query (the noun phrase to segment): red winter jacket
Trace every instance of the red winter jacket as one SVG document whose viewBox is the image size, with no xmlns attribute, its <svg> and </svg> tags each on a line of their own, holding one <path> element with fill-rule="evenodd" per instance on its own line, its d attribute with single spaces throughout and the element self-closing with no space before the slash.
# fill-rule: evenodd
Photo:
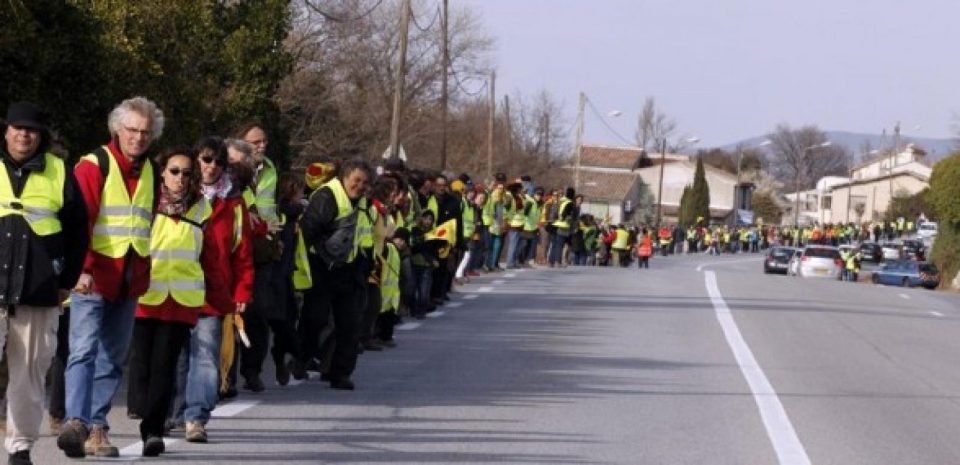
<svg viewBox="0 0 960 465">
<path fill-rule="evenodd" d="M 249 303 L 252 299 L 254 276 L 252 236 L 250 216 L 241 196 L 215 199 L 213 212 L 206 225 L 202 263 L 205 274 L 206 290 L 206 304 L 202 310 L 203 315 L 223 316 L 235 312 L 237 302 Z M 235 248 L 235 218 L 234 209 L 239 206 L 242 210 L 242 220 L 240 243 Z"/>
</svg>

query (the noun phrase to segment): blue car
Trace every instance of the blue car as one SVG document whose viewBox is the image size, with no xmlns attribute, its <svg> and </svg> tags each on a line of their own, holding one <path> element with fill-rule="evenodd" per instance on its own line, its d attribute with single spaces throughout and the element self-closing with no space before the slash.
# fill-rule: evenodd
<svg viewBox="0 0 960 465">
<path fill-rule="evenodd" d="M 898 260 L 885 263 L 876 271 L 872 275 L 872 283 L 877 284 L 894 285 L 906 287 L 922 286 L 929 289 L 934 289 L 940 284 L 940 275 L 939 271 L 935 265 L 929 263 L 919 262 L 908 260 Z"/>
</svg>

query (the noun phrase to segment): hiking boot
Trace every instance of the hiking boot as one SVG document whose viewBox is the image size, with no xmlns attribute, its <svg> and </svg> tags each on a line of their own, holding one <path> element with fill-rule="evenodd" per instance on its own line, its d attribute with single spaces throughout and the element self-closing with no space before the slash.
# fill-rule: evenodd
<svg viewBox="0 0 960 465">
<path fill-rule="evenodd" d="M 59 436 L 62 430 L 64 422 L 62 418 L 59 418 L 51 416 L 50 415 L 49 420 L 50 436 Z"/>
<path fill-rule="evenodd" d="M 157 436 L 151 436 L 144 440 L 143 443 L 142 456 L 147 457 L 156 457 L 165 451 L 165 445 L 163 439 Z"/>
<path fill-rule="evenodd" d="M 84 448 L 86 455 L 91 455 L 99 457 L 119 457 L 119 449 L 110 443 L 107 431 L 102 425 L 94 425 L 90 431 L 90 436 L 84 444 Z"/>
<path fill-rule="evenodd" d="M 61 431 L 57 439 L 57 447 L 64 451 L 66 457 L 75 458 L 82 458 L 86 456 L 85 447 L 85 442 L 88 438 L 89 432 L 86 426 L 78 419 L 72 419 L 62 425 Z"/>
<path fill-rule="evenodd" d="M 196 443 L 207 443 L 207 434 L 203 424 L 196 422 L 187 422 L 186 426 L 185 439 L 187 442 Z"/>
<path fill-rule="evenodd" d="M 22 450 L 9 455 L 8 460 L 8 465 L 32 465 L 33 463 L 30 458 L 30 450 Z"/>
</svg>

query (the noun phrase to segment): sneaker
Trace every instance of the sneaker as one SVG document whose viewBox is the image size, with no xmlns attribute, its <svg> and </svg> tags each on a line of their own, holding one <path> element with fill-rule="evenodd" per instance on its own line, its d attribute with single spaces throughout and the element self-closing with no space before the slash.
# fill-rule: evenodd
<svg viewBox="0 0 960 465">
<path fill-rule="evenodd" d="M 49 424 L 50 432 L 51 436 L 59 436 L 62 430 L 63 424 L 63 419 L 51 416 L 49 418 Z"/>
<path fill-rule="evenodd" d="M 143 443 L 142 456 L 147 457 L 156 457 L 165 451 L 165 445 L 163 439 L 157 436 L 149 436 Z"/>
<path fill-rule="evenodd" d="M 186 423 L 185 441 L 193 443 L 207 443 L 207 434 L 204 425 L 200 423 L 191 421 Z"/>
<path fill-rule="evenodd" d="M 94 425 L 90 432 L 90 436 L 84 444 L 85 454 L 100 457 L 119 457 L 119 449 L 110 443 L 107 430 L 101 425 Z"/>
<path fill-rule="evenodd" d="M 63 425 L 60 433 L 57 439 L 57 447 L 64 451 L 66 457 L 75 458 L 82 458 L 86 456 L 85 442 L 88 438 L 89 432 L 86 426 L 78 419 L 71 419 Z"/>
<path fill-rule="evenodd" d="M 8 465 L 32 465 L 33 463 L 30 458 L 30 450 L 22 450 L 9 455 L 8 460 Z"/>
<path fill-rule="evenodd" d="M 245 389 L 255 393 L 263 392 L 266 389 L 259 375 L 252 375 L 246 378 L 245 384 L 243 385 L 243 389 Z"/>
</svg>

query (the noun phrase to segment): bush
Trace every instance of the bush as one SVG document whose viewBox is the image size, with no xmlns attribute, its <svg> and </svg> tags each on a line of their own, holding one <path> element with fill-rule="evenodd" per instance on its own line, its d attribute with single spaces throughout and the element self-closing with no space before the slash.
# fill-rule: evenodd
<svg viewBox="0 0 960 465">
<path fill-rule="evenodd" d="M 931 177 L 929 191 L 925 197 L 939 222 L 938 234 L 930 254 L 930 260 L 941 269 L 941 287 L 948 287 L 960 269 L 960 185 L 957 181 L 960 177 L 960 152 L 935 164 Z"/>
</svg>

